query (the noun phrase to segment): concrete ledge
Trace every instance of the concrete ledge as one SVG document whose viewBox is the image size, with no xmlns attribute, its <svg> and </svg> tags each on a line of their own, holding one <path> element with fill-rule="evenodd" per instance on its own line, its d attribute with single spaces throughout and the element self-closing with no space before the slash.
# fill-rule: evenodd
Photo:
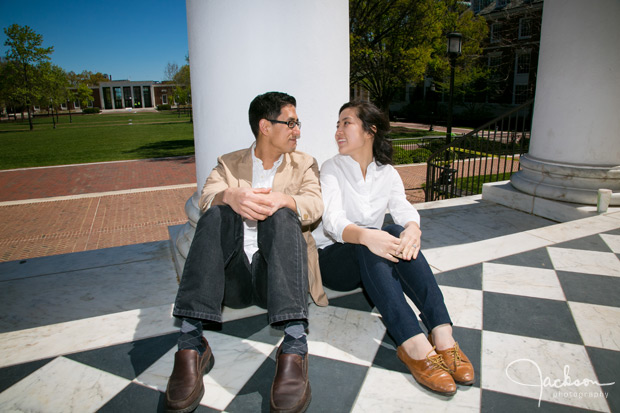
<svg viewBox="0 0 620 413">
<path fill-rule="evenodd" d="M 522 192 L 514 188 L 509 181 L 503 181 L 501 182 L 488 183 L 483 185 L 482 198 L 483 200 L 495 203 L 528 213 L 559 222 L 565 222 L 599 215 L 596 205 L 588 205 L 557 201 L 536 197 Z M 612 213 L 620 211 L 619 207 L 609 208 L 606 214 Z"/>
</svg>

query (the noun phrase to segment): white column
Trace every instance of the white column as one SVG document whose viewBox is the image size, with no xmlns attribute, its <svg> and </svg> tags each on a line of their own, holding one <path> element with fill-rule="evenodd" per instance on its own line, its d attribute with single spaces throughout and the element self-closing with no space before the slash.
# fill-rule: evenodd
<svg viewBox="0 0 620 413">
<path fill-rule="evenodd" d="M 188 38 L 191 75 L 197 182 L 197 191 L 185 206 L 189 221 L 176 239 L 177 270 L 181 269 L 191 241 L 199 214 L 197 203 L 200 191 L 219 155 L 250 146 L 254 140 L 248 121 L 249 104 L 255 96 L 270 91 L 286 92 L 297 99 L 297 113 L 303 125 L 298 150 L 311 154 L 321 163 L 338 152 L 333 139 L 339 107 L 349 99 L 349 39 L 348 0 L 324 0 L 302 1 L 278 0 L 187 0 Z"/>
<path fill-rule="evenodd" d="M 581 204 L 596 204 L 598 188 L 606 188 L 620 193 L 620 26 L 617 22 L 620 11 L 620 0 L 599 0 L 595 2 L 585 2 L 581 0 L 546 0 L 544 4 L 540 51 L 530 153 L 521 159 L 522 170 L 511 178 L 512 185 L 521 191 L 538 197 Z M 614 196 L 611 204 L 620 206 L 620 197 Z"/>
</svg>

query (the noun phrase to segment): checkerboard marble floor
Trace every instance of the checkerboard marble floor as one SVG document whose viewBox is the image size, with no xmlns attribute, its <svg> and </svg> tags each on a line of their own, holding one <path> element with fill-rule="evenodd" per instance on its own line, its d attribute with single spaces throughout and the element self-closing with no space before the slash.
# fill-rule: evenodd
<svg viewBox="0 0 620 413">
<path fill-rule="evenodd" d="M 620 411 L 620 386 L 617 382 L 620 361 L 620 212 L 559 224 L 474 198 L 421 206 L 424 252 L 438 279 L 454 324 L 455 337 L 472 362 L 478 378 L 472 387 L 460 386 L 452 399 L 432 394 L 419 386 L 396 357 L 395 347 L 380 318 L 360 290 L 343 295 L 328 291 L 330 306 L 322 308 L 311 305 L 309 337 L 312 400 L 308 412 L 493 411 L 509 412 Z M 142 244 L 0 264 L 0 411 L 83 412 L 146 412 L 163 410 L 163 394 L 172 366 L 178 328 L 170 314 L 177 283 L 168 242 Z M 216 356 L 214 369 L 204 377 L 206 392 L 197 412 L 231 412 L 268 411 L 270 387 L 275 366 L 274 355 L 282 335 L 266 325 L 266 313 L 257 307 L 240 310 L 225 309 L 225 321 L 219 330 L 204 332 Z"/>
</svg>

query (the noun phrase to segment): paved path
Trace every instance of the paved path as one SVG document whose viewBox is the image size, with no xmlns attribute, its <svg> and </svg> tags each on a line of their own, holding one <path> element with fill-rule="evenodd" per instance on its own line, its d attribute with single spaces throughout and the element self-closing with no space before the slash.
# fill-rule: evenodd
<svg viewBox="0 0 620 413">
<path fill-rule="evenodd" d="M 162 159 L 113 162 L 24 169 L 0 171 L 0 261 L 24 260 L 30 258 L 164 240 L 169 238 L 168 227 L 183 224 L 188 220 L 183 206 L 196 189 L 195 166 L 194 156 Z M 426 165 L 397 167 L 403 178 L 409 199 L 412 203 L 423 202 L 424 196 L 421 185 L 425 178 Z"/>
</svg>

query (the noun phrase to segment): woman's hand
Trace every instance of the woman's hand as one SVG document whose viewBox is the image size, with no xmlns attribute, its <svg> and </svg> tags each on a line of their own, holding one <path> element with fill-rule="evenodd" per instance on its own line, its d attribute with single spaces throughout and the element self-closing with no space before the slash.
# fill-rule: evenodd
<svg viewBox="0 0 620 413">
<path fill-rule="evenodd" d="M 421 231 L 418 224 L 412 221 L 406 224 L 404 230 L 400 233 L 399 245 L 396 252 L 396 256 L 404 260 L 416 259 L 421 247 Z"/>
<path fill-rule="evenodd" d="M 396 263 L 398 262 L 398 258 L 396 256 L 401 241 L 387 232 L 375 229 L 364 229 L 360 237 L 360 243 L 366 246 L 371 252 L 380 257 Z"/>
</svg>

